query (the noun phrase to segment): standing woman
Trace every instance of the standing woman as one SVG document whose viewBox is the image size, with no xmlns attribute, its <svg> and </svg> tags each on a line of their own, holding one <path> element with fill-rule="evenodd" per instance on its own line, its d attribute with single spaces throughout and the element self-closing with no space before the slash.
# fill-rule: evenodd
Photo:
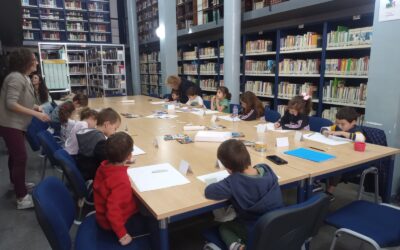
<svg viewBox="0 0 400 250">
<path fill-rule="evenodd" d="M 29 75 L 37 70 L 38 63 L 34 54 L 29 49 L 21 49 L 11 53 L 9 59 L 9 68 L 10 72 L 4 80 L 2 86 L 0 94 L 0 137 L 3 137 L 9 154 L 8 164 L 10 176 L 10 182 L 14 185 L 17 201 L 17 209 L 26 209 L 34 206 L 31 195 L 27 193 L 27 189 L 25 181 L 25 175 L 27 158 L 27 154 L 25 146 L 25 132 L 33 117 L 45 122 L 50 120 L 48 116 L 40 111 L 40 107 L 36 105 L 36 99 L 34 89 L 30 80 Z"/>
</svg>

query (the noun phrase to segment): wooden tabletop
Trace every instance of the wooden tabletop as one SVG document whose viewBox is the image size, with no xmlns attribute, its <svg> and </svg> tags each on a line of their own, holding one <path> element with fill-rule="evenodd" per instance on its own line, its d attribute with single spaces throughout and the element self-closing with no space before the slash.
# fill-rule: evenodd
<svg viewBox="0 0 400 250">
<path fill-rule="evenodd" d="M 144 96 L 118 97 L 89 99 L 89 106 L 96 109 L 100 108 L 111 107 L 119 113 L 129 113 L 141 115 L 141 118 L 128 118 L 122 117 L 122 122 L 119 130 L 128 132 L 134 140 L 135 145 L 144 150 L 147 154 L 136 156 L 136 162 L 130 167 L 135 167 L 168 162 L 177 169 L 181 160 L 186 160 L 190 164 L 193 174 L 188 174 L 189 184 L 151 191 L 139 192 L 133 183 L 133 188 L 138 197 L 157 219 L 162 219 L 217 203 L 204 197 L 205 184 L 195 177 L 218 171 L 216 167 L 216 152 L 220 143 L 202 142 L 187 144 L 181 144 L 176 141 L 164 141 L 163 136 L 167 134 L 185 133 L 193 138 L 195 131 L 183 131 L 183 126 L 188 124 L 210 126 L 211 115 L 201 116 L 186 112 L 174 114 L 179 117 L 168 120 L 145 118 L 157 110 L 164 110 L 164 105 L 154 105 L 149 102 L 161 100 Z M 329 146 L 312 141 L 294 142 L 294 132 L 285 133 L 267 132 L 261 139 L 265 141 L 268 151 L 263 153 L 256 152 L 253 148 L 249 148 L 252 164 L 267 163 L 273 170 L 279 178 L 279 183 L 282 185 L 342 169 L 386 156 L 400 153 L 398 149 L 368 144 L 365 153 L 354 152 L 352 143 L 338 146 Z M 282 152 L 291 149 L 310 146 L 324 149 L 327 153 L 335 155 L 335 159 L 321 163 L 315 163 L 287 155 Z M 244 139 L 255 141 L 261 140 L 254 126 L 263 122 L 259 121 L 245 122 L 247 121 L 233 122 L 221 120 L 216 124 L 226 126 L 222 131 L 241 132 L 245 135 Z M 265 156 L 275 154 L 288 161 L 288 164 L 280 166 L 268 161 Z M 274 142 L 277 137 L 289 137 L 290 147 L 277 149 Z M 123 103 L 122 100 L 135 100 L 135 103 Z M 154 138 L 158 143 L 158 148 L 154 147 Z M 225 115 L 221 113 L 217 115 Z"/>
</svg>

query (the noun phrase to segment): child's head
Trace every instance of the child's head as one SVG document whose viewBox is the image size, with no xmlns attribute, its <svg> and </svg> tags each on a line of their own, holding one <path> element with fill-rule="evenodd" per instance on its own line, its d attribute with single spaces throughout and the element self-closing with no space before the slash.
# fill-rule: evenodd
<svg viewBox="0 0 400 250">
<path fill-rule="evenodd" d="M 180 94 L 178 90 L 173 89 L 171 92 L 171 94 L 172 100 L 176 101 L 179 100 L 180 96 Z"/>
<path fill-rule="evenodd" d="M 245 91 L 240 97 L 240 103 L 243 109 L 245 114 L 249 113 L 253 108 L 255 110 L 257 114 L 257 118 L 258 118 L 264 115 L 264 108 L 262 103 L 261 102 L 254 93 L 250 91 Z"/>
<path fill-rule="evenodd" d="M 88 108 L 86 108 L 82 110 L 80 114 L 80 120 L 82 121 L 86 121 L 88 125 L 88 128 L 94 128 L 96 127 L 98 112 L 95 110 Z"/>
<path fill-rule="evenodd" d="M 230 100 L 231 98 L 231 94 L 228 89 L 227 87 L 223 86 L 219 86 L 217 89 L 217 95 L 216 93 L 217 98 L 223 100 L 221 99 L 226 99 Z"/>
<path fill-rule="evenodd" d="M 133 144 L 133 140 L 127 133 L 123 132 L 116 132 L 116 133 L 110 136 L 106 141 L 105 146 L 105 150 L 107 158 L 110 163 L 123 163 L 126 161 L 130 160 L 132 156 Z"/>
<path fill-rule="evenodd" d="M 84 94 L 79 93 L 77 94 L 73 97 L 73 103 L 75 107 L 76 108 L 87 107 L 88 105 L 88 97 Z"/>
<path fill-rule="evenodd" d="M 240 140 L 231 139 L 223 142 L 219 147 L 217 153 L 217 157 L 218 159 L 230 173 L 237 172 L 242 172 L 251 165 L 251 161 L 249 153 L 245 145 Z"/>
<path fill-rule="evenodd" d="M 72 102 L 68 101 L 61 104 L 59 111 L 59 119 L 61 124 L 64 124 L 68 122 L 68 120 L 71 116 L 75 109 L 75 107 Z"/>
<path fill-rule="evenodd" d="M 99 130 L 100 130 L 108 137 L 115 133 L 116 131 L 119 127 L 121 122 L 121 118 L 119 114 L 114 110 L 111 108 L 106 108 L 101 110 L 98 114 L 97 119 L 97 126 Z"/>
<path fill-rule="evenodd" d="M 190 100 L 191 98 L 191 100 L 196 98 L 198 94 L 195 87 L 191 86 L 193 87 L 188 88 L 188 89 L 186 93 L 186 95 L 187 95 Z"/>
<path fill-rule="evenodd" d="M 336 115 L 336 125 L 343 131 L 348 131 L 354 127 L 357 123 L 358 114 L 355 110 L 354 108 L 348 107 L 344 107 L 339 110 Z"/>
<path fill-rule="evenodd" d="M 287 109 L 291 115 L 297 116 L 299 114 L 303 114 L 307 115 L 310 113 L 312 104 L 312 99 L 310 96 L 306 95 L 300 95 L 292 98 L 289 102 L 287 108 Z"/>
</svg>

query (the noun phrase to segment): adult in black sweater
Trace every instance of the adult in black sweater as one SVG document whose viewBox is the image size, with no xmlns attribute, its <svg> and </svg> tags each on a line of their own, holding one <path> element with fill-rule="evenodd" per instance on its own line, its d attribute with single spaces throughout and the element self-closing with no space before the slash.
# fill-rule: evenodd
<svg viewBox="0 0 400 250">
<path fill-rule="evenodd" d="M 187 91 L 190 87 L 194 87 L 196 89 L 197 95 L 202 96 L 202 91 L 200 87 L 196 84 L 184 78 L 179 77 L 175 75 L 170 75 L 172 76 L 168 76 L 166 81 L 169 86 L 174 90 L 178 90 L 179 92 L 179 102 L 182 103 L 187 103 L 188 100 Z M 167 98 L 171 101 L 172 101 L 172 99 L 171 95 Z"/>
</svg>

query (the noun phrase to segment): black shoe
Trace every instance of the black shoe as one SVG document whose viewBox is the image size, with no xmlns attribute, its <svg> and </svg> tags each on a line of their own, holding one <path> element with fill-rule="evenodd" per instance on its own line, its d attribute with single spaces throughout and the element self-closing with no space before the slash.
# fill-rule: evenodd
<svg viewBox="0 0 400 250">
<path fill-rule="evenodd" d="M 328 195 L 330 202 L 333 202 L 335 199 L 335 195 L 327 191 L 324 192 Z"/>
</svg>

